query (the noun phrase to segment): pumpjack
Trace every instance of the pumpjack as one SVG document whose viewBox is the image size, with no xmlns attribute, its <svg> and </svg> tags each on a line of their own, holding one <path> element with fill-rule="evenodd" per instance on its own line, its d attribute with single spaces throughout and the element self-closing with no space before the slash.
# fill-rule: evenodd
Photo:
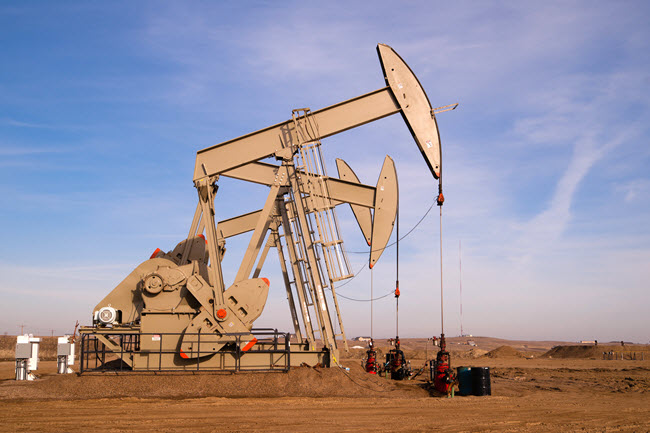
<svg viewBox="0 0 650 433">
<path fill-rule="evenodd" d="M 134 370 L 265 369 L 284 368 L 304 364 L 329 366 L 337 362 L 341 341 L 347 350 L 344 327 L 336 296 L 335 283 L 353 277 L 338 226 L 336 206 L 349 204 L 362 233 L 370 247 L 369 266 L 375 265 L 387 244 L 393 230 L 398 202 L 397 174 L 393 160 L 386 155 L 376 186 L 362 184 L 345 160 L 336 160 L 338 178 L 327 174 L 321 150 L 321 140 L 349 129 L 398 113 L 402 116 L 433 176 L 437 179 L 441 176 L 441 155 L 436 113 L 414 73 L 391 47 L 379 43 L 377 50 L 386 86 L 377 90 L 313 112 L 309 108 L 295 109 L 288 121 L 197 151 L 193 180 L 198 194 L 198 202 L 187 238 L 165 253 L 158 248 L 150 258 L 138 266 L 93 308 L 93 325 L 81 328 L 86 350 L 92 346 L 96 365 L 118 357 L 122 367 Z M 270 248 L 275 248 L 278 254 L 295 335 L 278 349 L 278 338 L 253 328 L 254 322 L 263 312 L 271 281 L 260 276 Z M 268 186 L 269 193 L 261 209 L 215 222 L 215 200 L 221 176 Z M 253 232 L 234 279 L 228 286 L 224 280 L 221 266 L 228 238 Z M 329 313 L 333 301 L 336 319 Z M 335 332 L 335 320 L 341 333 Z"/>
</svg>

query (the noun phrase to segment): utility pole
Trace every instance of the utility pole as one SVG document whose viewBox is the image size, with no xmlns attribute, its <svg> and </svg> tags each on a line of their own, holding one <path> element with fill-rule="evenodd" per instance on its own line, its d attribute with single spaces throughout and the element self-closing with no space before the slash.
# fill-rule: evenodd
<svg viewBox="0 0 650 433">
<path fill-rule="evenodd" d="M 22 324 L 20 325 L 19 325 L 21 329 L 20 335 L 24 335 L 24 326 L 26 325 Z"/>
</svg>

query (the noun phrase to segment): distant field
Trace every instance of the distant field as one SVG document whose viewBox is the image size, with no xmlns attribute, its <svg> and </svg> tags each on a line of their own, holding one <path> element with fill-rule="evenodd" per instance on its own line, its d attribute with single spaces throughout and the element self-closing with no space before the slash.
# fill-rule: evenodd
<svg viewBox="0 0 650 433">
<path fill-rule="evenodd" d="M 56 360 L 57 354 L 57 337 L 46 336 L 48 337 L 40 337 L 42 340 L 39 346 L 39 359 L 44 360 Z M 0 360 L 14 360 L 15 356 L 16 336 L 0 336 Z M 77 352 L 79 349 L 77 346 Z"/>
<path fill-rule="evenodd" d="M 600 344 L 595 347 L 591 345 L 581 345 L 575 342 L 557 341 L 532 341 L 510 340 L 488 337 L 452 337 L 447 339 L 447 348 L 456 358 L 475 358 L 483 355 L 502 346 L 508 346 L 528 357 L 538 357 L 544 354 L 556 346 L 592 347 L 590 351 L 575 349 L 570 353 L 565 350 L 558 353 L 556 357 L 601 357 L 603 351 L 625 352 L 630 351 L 650 351 L 650 346 L 646 345 L 627 344 L 623 346 L 609 343 Z M 439 348 L 433 346 L 426 338 L 405 338 L 400 341 L 407 358 L 420 359 L 430 359 Z M 56 353 L 57 337 L 42 337 L 39 350 L 40 360 L 56 360 Z M 14 360 L 16 336 L 0 336 L 0 360 Z M 348 347 L 361 346 L 365 349 L 351 349 L 348 354 L 343 353 L 344 357 L 355 359 L 361 359 L 365 354 L 368 342 L 348 341 Z M 376 347 L 381 355 L 392 348 L 387 339 L 376 339 Z M 473 342 L 475 346 L 470 345 L 469 342 Z"/>
</svg>

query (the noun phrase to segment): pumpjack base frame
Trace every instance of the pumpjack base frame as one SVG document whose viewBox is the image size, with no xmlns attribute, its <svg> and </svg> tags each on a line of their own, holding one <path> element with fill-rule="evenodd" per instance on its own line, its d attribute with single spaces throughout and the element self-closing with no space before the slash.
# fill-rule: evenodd
<svg viewBox="0 0 650 433">
<path fill-rule="evenodd" d="M 241 372 L 248 371 L 268 372 L 272 371 L 285 372 L 295 367 L 304 365 L 330 367 L 330 352 L 326 349 L 311 351 L 306 343 L 291 341 L 290 334 L 267 329 L 261 330 L 255 329 L 251 332 L 257 339 L 257 343 L 247 351 L 240 350 L 240 334 L 229 334 L 225 335 L 231 342 L 218 351 L 201 350 L 200 344 L 197 350 L 199 357 L 185 358 L 181 356 L 179 348 L 182 333 L 142 333 L 138 327 L 105 328 L 101 327 L 82 327 L 80 331 L 81 339 L 80 374 L 91 372 L 184 372 L 191 373 L 205 371 Z M 200 333 L 197 336 L 200 343 Z"/>
</svg>

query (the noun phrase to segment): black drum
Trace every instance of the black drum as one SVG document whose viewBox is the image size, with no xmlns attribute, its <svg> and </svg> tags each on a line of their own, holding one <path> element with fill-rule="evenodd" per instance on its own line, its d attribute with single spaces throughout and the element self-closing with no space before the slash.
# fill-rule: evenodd
<svg viewBox="0 0 650 433">
<path fill-rule="evenodd" d="M 488 367 L 472 367 L 471 369 L 472 381 L 473 395 L 478 396 L 482 396 L 491 395 L 490 371 Z"/>
</svg>

